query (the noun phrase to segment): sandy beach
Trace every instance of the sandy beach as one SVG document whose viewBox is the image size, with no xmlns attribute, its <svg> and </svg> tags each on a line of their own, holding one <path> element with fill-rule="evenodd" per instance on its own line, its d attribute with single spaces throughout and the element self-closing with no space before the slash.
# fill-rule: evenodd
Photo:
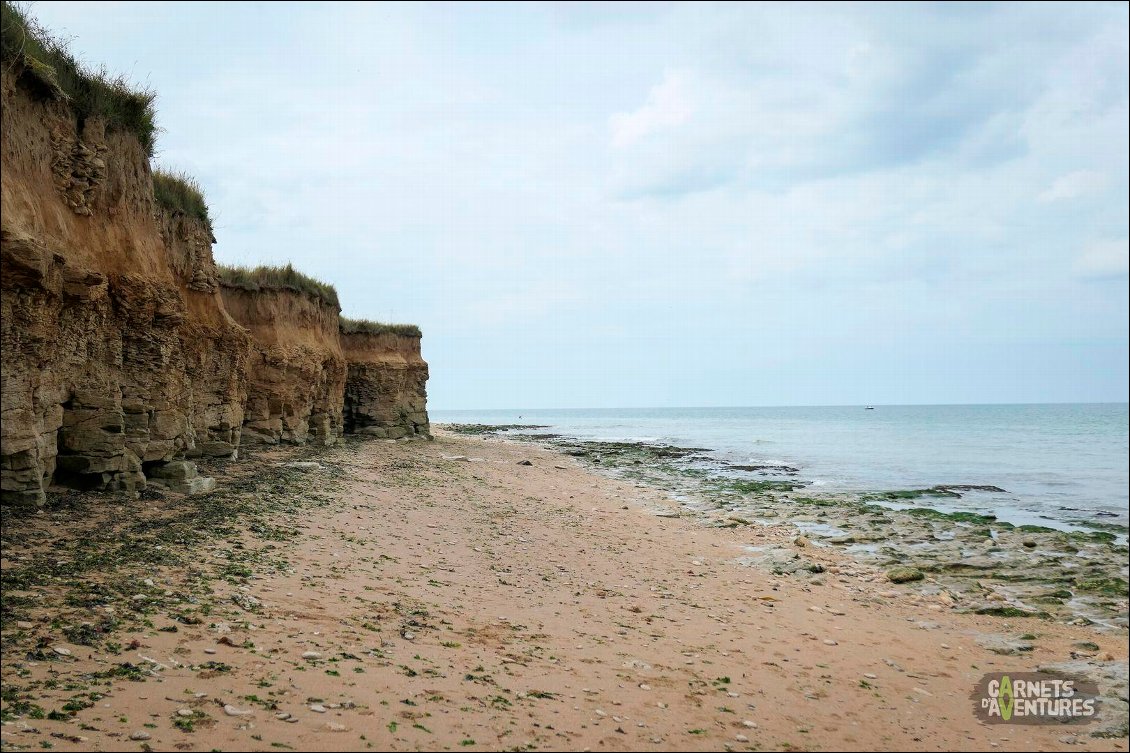
<svg viewBox="0 0 1130 753">
<path fill-rule="evenodd" d="M 819 579 L 778 575 L 738 562 L 750 545 L 798 546 L 788 525 L 705 528 L 660 491 L 592 473 L 572 458 L 537 445 L 439 432 L 434 442 L 353 442 L 329 450 L 278 449 L 212 469 L 221 491 L 204 498 L 148 495 L 137 501 L 72 494 L 74 502 L 4 525 L 4 748 L 73 750 L 545 750 L 837 750 L 1057 750 L 1069 743 L 1084 750 L 1126 750 L 1127 739 L 1091 737 L 1101 723 L 1067 728 L 983 724 L 974 717 L 970 691 L 985 672 L 1025 671 L 1078 658 L 1081 645 L 1092 662 L 1127 663 L 1126 636 L 1050 621 L 961 614 L 833 550 L 808 546 L 805 555 L 825 568 Z M 1009 656 L 989 649 L 1022 637 L 1032 648 Z"/>
</svg>

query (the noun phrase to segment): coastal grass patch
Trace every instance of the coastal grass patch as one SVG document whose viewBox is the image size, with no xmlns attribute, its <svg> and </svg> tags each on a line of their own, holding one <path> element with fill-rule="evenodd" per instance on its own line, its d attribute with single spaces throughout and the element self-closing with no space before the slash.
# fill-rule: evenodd
<svg viewBox="0 0 1130 753">
<path fill-rule="evenodd" d="M 729 491 L 744 495 L 763 495 L 781 492 L 791 492 L 806 487 L 806 482 L 790 480 L 761 479 L 757 480 L 727 480 L 713 483 L 714 491 Z"/>
<path fill-rule="evenodd" d="M 1096 577 L 1076 580 L 1075 584 L 1079 590 L 1111 596 L 1120 597 L 1127 597 L 1130 593 L 1130 584 L 1125 580 L 1112 577 Z"/>
<path fill-rule="evenodd" d="M 979 615 L 983 615 L 1012 618 L 1028 618 L 1051 619 L 1052 617 L 1049 613 L 1042 611 L 1030 611 L 1011 606 L 988 606 L 975 609 L 974 612 Z"/>
<path fill-rule="evenodd" d="M 305 294 L 339 310 L 340 304 L 338 295 L 334 286 L 297 271 L 291 263 L 281 266 L 261 265 L 254 267 L 216 265 L 221 284 L 227 287 L 253 292 L 263 290 L 285 290 Z"/>
<path fill-rule="evenodd" d="M 211 231 L 212 227 L 207 204 L 201 187 L 195 179 L 182 172 L 176 172 L 163 168 L 156 168 L 153 173 L 154 198 L 160 207 L 174 213 L 179 212 L 204 222 Z"/>
<path fill-rule="evenodd" d="M 339 325 L 340 331 L 344 334 L 357 334 L 380 335 L 390 334 L 405 337 L 422 337 L 422 332 L 418 326 L 413 324 L 385 323 L 362 319 L 354 319 L 340 316 Z"/>
<path fill-rule="evenodd" d="M 5 67 L 18 69 L 21 82 L 31 87 L 38 95 L 66 101 L 79 119 L 80 129 L 83 122 L 91 118 L 101 118 L 109 129 L 131 133 L 137 138 L 148 156 L 154 156 L 157 132 L 155 105 L 156 93 L 133 83 L 123 76 L 110 74 L 105 68 L 93 69 L 79 62 L 64 41 L 51 35 L 31 16 L 26 6 L 5 0 L 0 5 L 0 57 Z"/>
<path fill-rule="evenodd" d="M 997 516 L 960 511 L 948 513 L 931 508 L 911 508 L 903 511 L 906 514 L 916 517 L 982 525 L 995 522 Z"/>
</svg>

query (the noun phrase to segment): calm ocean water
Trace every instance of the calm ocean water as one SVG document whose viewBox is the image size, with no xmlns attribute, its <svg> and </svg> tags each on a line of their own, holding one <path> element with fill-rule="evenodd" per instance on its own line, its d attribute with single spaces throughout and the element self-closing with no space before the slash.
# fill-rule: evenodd
<svg viewBox="0 0 1130 753">
<path fill-rule="evenodd" d="M 708 448 L 730 462 L 784 464 L 800 468 L 800 478 L 811 482 L 813 491 L 877 491 L 928 487 L 940 484 L 992 485 L 1007 490 L 1006 494 L 971 494 L 930 506 L 991 511 L 1011 523 L 1065 523 L 1082 519 L 1127 524 L 1128 507 L 1128 405 L 1107 404 L 976 405 L 843 407 L 799 407 L 652 409 L 433 411 L 435 423 L 544 424 L 553 432 L 585 439 L 651 441 Z"/>
</svg>

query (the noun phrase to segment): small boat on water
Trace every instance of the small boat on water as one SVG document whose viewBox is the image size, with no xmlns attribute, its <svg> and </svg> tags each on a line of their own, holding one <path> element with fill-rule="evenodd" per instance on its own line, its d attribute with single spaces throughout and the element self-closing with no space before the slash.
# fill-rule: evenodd
<svg viewBox="0 0 1130 753">
<path fill-rule="evenodd" d="M 866 405 L 865 410 L 873 410 L 875 409 L 874 406 L 867 406 Z"/>
</svg>

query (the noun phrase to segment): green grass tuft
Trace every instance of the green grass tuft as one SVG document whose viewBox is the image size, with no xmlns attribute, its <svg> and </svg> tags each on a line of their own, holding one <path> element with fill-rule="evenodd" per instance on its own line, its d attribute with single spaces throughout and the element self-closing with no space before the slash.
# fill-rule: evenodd
<svg viewBox="0 0 1130 753">
<path fill-rule="evenodd" d="M 374 335 L 389 334 L 410 337 L 422 337 L 422 332 L 418 326 L 410 324 L 388 324 L 371 321 L 341 317 L 340 322 L 340 329 L 343 334 L 370 334 Z"/>
<path fill-rule="evenodd" d="M 16 71 L 21 81 L 34 89 L 40 96 L 66 99 L 82 124 L 87 118 L 99 117 L 104 119 L 108 129 L 134 133 L 150 158 L 154 152 L 158 128 L 156 124 L 155 92 L 137 87 L 122 76 L 114 76 L 104 69 L 92 69 L 80 63 L 68 49 L 66 42 L 53 37 L 30 16 L 27 9 L 15 3 L 4 0 L 0 9 L 0 58 L 7 69 Z"/>
<path fill-rule="evenodd" d="M 159 206 L 173 212 L 182 212 L 186 215 L 202 220 L 211 230 L 211 222 L 203 191 L 195 179 L 183 173 L 174 172 L 158 167 L 153 173 L 154 196 Z"/>
<path fill-rule="evenodd" d="M 217 268 L 222 285 L 247 291 L 270 290 L 287 290 L 307 294 L 335 308 L 340 309 L 337 291 L 333 286 L 298 272 L 290 263 L 284 266 L 271 266 L 261 265 L 254 268 L 220 265 Z"/>
</svg>

